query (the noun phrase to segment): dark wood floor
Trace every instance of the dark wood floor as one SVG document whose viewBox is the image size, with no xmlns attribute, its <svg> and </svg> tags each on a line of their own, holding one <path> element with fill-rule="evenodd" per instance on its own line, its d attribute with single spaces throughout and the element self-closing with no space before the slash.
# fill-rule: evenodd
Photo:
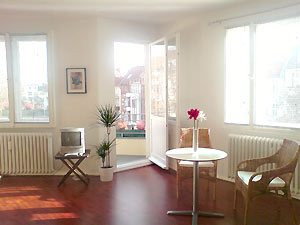
<svg viewBox="0 0 300 225">
<path fill-rule="evenodd" d="M 192 203 L 191 180 L 184 183 L 185 190 L 180 200 L 176 200 L 175 175 L 154 166 L 149 166 L 133 170 L 116 173 L 113 182 L 107 183 L 100 182 L 98 177 L 91 177 L 89 185 L 85 187 L 83 183 L 69 179 L 60 188 L 56 188 L 61 177 L 55 176 L 48 176 L 4 177 L 0 182 L 0 225 L 6 225 L 48 225 L 124 225 L 186 225 L 191 224 L 191 216 L 169 216 L 165 213 L 169 210 L 191 209 Z M 217 200 L 214 204 L 211 198 L 211 193 L 206 180 L 201 180 L 201 198 L 200 209 L 225 213 L 225 218 L 220 219 L 199 217 L 199 224 L 208 225 L 242 225 L 244 204 L 241 195 L 238 195 L 238 209 L 236 213 L 232 210 L 233 192 L 233 184 L 225 181 L 217 181 Z M 255 206 L 250 208 L 250 218 L 249 225 L 287 225 L 292 224 L 290 212 L 288 205 L 285 201 L 268 199 L 264 198 L 256 201 Z M 300 201 L 295 201 L 297 216 L 300 224 Z M 281 212 L 277 213 L 277 205 L 280 205 Z"/>
</svg>

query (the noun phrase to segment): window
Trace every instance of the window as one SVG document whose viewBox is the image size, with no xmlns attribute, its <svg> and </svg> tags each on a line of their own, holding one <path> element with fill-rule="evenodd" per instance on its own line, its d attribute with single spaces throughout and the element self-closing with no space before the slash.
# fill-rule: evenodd
<svg viewBox="0 0 300 225">
<path fill-rule="evenodd" d="M 249 37 L 249 26 L 245 26 L 227 30 L 226 37 L 226 99 L 225 122 L 243 124 L 249 123 L 249 90 L 250 86 L 249 79 Z"/>
<path fill-rule="evenodd" d="M 6 35 L 0 37 L 0 101 L 0 122 L 7 122 L 15 123 L 19 122 L 49 122 L 49 111 L 47 61 L 47 39 L 46 35 Z M 11 68 L 12 73 L 7 73 L 7 68 Z M 12 94 L 13 98 L 8 98 L 9 94 Z M 10 56 L 9 60 L 6 60 L 6 56 Z M 9 44 L 10 48 L 5 48 Z"/>
<path fill-rule="evenodd" d="M 289 19 L 280 21 L 228 29 L 226 36 L 226 89 L 225 122 L 231 123 L 250 124 L 265 126 L 300 128 L 300 19 Z"/>
<path fill-rule="evenodd" d="M 9 108 L 8 91 L 7 72 L 7 66 L 6 53 L 5 38 L 4 36 L 0 36 L 0 122 L 8 122 L 9 120 Z"/>
</svg>

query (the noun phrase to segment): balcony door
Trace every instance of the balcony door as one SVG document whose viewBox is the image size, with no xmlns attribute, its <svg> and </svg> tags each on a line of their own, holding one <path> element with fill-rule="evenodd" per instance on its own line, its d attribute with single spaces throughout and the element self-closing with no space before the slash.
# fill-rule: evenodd
<svg viewBox="0 0 300 225">
<path fill-rule="evenodd" d="M 168 167 L 166 157 L 166 151 L 169 149 L 174 147 L 178 137 L 178 121 L 177 123 L 178 107 L 177 101 L 178 97 L 177 85 L 178 69 L 178 49 L 176 43 L 177 38 L 176 36 L 169 38 L 165 38 L 151 44 L 150 47 L 150 57 L 149 90 L 150 111 L 149 122 L 149 143 L 150 151 L 148 159 L 162 168 L 167 169 Z M 171 125 L 172 130 L 168 131 Z"/>
</svg>

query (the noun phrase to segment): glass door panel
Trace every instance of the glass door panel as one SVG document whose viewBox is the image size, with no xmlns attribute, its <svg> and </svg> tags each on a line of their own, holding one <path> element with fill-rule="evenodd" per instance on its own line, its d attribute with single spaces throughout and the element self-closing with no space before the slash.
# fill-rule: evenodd
<svg viewBox="0 0 300 225">
<path fill-rule="evenodd" d="M 170 37 L 167 41 L 167 64 L 168 96 L 167 94 L 168 100 L 168 149 L 172 149 L 177 147 L 179 135 L 178 137 L 177 111 L 177 69 L 178 55 L 178 51 L 176 43 L 176 36 L 172 36 L 174 37 Z"/>
<path fill-rule="evenodd" d="M 165 46 L 164 42 L 160 42 L 156 44 L 151 46 L 151 101 L 151 115 L 161 117 L 165 117 L 166 111 L 166 92 L 165 85 L 166 81 L 165 68 Z"/>
<path fill-rule="evenodd" d="M 177 107 L 177 52 L 176 41 L 176 37 L 175 37 L 168 39 L 167 52 L 168 79 L 168 113 L 169 119 L 176 119 Z"/>
<path fill-rule="evenodd" d="M 166 168 L 166 155 L 165 153 L 167 149 L 167 115 L 166 98 L 167 94 L 166 85 L 166 52 L 165 41 L 161 41 L 151 45 L 150 48 L 150 99 L 151 103 L 150 112 L 150 155 L 149 159 L 156 164 L 163 168 Z"/>
</svg>

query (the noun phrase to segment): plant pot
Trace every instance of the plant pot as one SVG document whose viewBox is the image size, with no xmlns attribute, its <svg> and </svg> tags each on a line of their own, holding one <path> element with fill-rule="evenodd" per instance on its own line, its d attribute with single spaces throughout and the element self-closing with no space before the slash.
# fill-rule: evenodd
<svg viewBox="0 0 300 225">
<path fill-rule="evenodd" d="M 105 182 L 109 182 L 113 180 L 113 167 L 107 168 L 99 167 L 100 175 L 100 181 Z"/>
</svg>

